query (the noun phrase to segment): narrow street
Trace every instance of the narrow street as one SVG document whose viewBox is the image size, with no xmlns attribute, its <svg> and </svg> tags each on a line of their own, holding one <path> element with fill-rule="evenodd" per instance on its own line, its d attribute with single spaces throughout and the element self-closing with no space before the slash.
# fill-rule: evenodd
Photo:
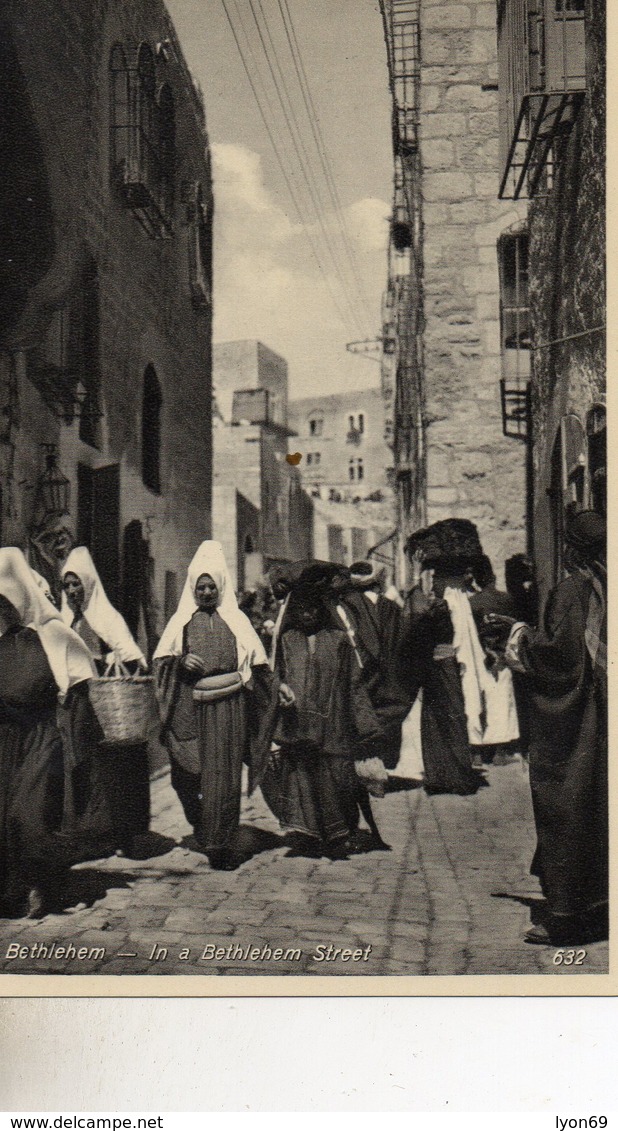
<svg viewBox="0 0 618 1131">
<path fill-rule="evenodd" d="M 289 975 L 557 974 L 606 973 L 608 961 L 608 943 L 589 945 L 579 965 L 554 965 L 555 949 L 527 945 L 522 938 L 530 922 L 530 905 L 540 907 L 538 889 L 527 873 L 534 842 L 527 770 L 520 761 L 488 769 L 489 786 L 474 797 L 427 796 L 417 782 L 404 780 L 375 807 L 382 834 L 393 850 L 358 855 L 343 863 L 292 857 L 260 795 L 243 802 L 243 837 L 256 854 L 235 873 L 212 872 L 205 858 L 191 848 L 189 831 L 165 771 L 153 784 L 153 832 L 150 857 L 139 861 L 116 857 L 75 867 L 65 911 L 37 921 L 3 920 L 0 926 L 0 969 L 5 973 L 39 973 Z"/>
</svg>

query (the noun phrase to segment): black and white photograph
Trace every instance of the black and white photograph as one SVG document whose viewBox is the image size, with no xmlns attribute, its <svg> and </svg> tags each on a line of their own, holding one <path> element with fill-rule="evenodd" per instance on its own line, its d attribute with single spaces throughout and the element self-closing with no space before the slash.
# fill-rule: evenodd
<svg viewBox="0 0 618 1131">
<path fill-rule="evenodd" d="M 46 975 L 71 994 L 122 991 L 131 975 L 147 996 L 150 976 L 169 977 L 164 993 L 215 994 L 212 977 L 268 979 L 262 992 L 328 993 L 433 993 L 483 992 L 483 976 L 534 976 L 534 993 L 607 993 L 609 968 L 605 135 L 606 53 L 604 0 L 0 0 L 0 993 L 37 995 Z"/>
</svg>

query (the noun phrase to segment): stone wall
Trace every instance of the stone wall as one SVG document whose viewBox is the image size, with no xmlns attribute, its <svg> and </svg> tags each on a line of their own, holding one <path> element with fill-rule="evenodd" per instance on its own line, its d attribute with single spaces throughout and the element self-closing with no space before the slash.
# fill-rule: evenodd
<svg viewBox="0 0 618 1131">
<path fill-rule="evenodd" d="M 467 517 L 478 525 L 484 547 L 499 571 L 506 557 L 525 548 L 525 455 L 523 445 L 503 436 L 499 385 L 501 369 L 497 243 L 500 234 L 525 217 L 525 205 L 499 201 L 496 9 L 495 0 L 478 0 L 474 3 L 453 3 L 448 0 L 423 0 L 421 15 L 420 141 L 422 173 L 424 286 L 424 370 L 427 423 L 427 522 L 451 516 Z"/>
<path fill-rule="evenodd" d="M 605 0 L 588 0 L 586 8 L 586 65 L 588 89 L 550 192 L 540 195 L 530 206 L 530 254 L 532 327 L 534 344 L 533 385 L 535 556 L 542 590 L 546 592 L 557 578 L 550 498 L 547 491 L 552 489 L 552 456 L 563 416 L 568 413 L 578 418 L 585 434 L 587 413 L 595 403 L 605 403 L 606 381 L 605 334 L 597 331 L 606 322 L 605 248 Z M 565 342 L 556 340 L 578 335 Z"/>
<path fill-rule="evenodd" d="M 83 6 L 71 0 L 7 0 L 3 5 L 0 29 L 15 55 L 0 75 L 6 96 L 15 81 L 24 81 L 24 120 L 40 139 L 35 158 L 47 198 L 33 202 L 48 209 L 52 218 L 52 252 L 47 271 L 22 275 L 33 279 L 0 329 L 5 354 L 1 369 L 1 389 L 5 402 L 17 375 L 16 397 L 22 412 L 16 411 L 2 461 L 4 518 L 3 541 L 26 544 L 32 517 L 33 486 L 41 470 L 40 441 L 58 442 L 61 468 L 72 484 L 71 522 L 76 525 L 77 463 L 96 469 L 112 464 L 120 465 L 120 531 L 133 520 L 142 521 L 151 559 L 152 611 L 161 627 L 165 573 L 175 572 L 181 586 L 186 566 L 200 540 L 211 535 L 211 307 L 207 302 L 198 311 L 191 300 L 191 232 L 183 186 L 200 182 L 207 209 L 212 201 L 210 159 L 203 112 L 164 5 L 157 0 L 96 0 Z M 141 42 L 167 45 L 156 61 L 157 83 L 167 82 L 173 91 L 176 120 L 173 229 L 168 239 L 150 239 L 120 199 L 110 177 L 110 50 L 117 41 L 131 57 Z M 79 438 L 79 420 L 60 425 L 27 377 L 30 354 L 44 343 L 54 311 L 78 298 L 84 261 L 96 263 L 98 282 L 98 358 L 102 415 L 96 445 Z M 154 365 L 161 388 L 161 490 L 156 494 L 142 482 L 141 422 L 144 369 Z M 29 227 L 23 213 L 15 212 L 27 247 Z M 3 290 L 12 283 L 3 262 Z M 6 144 L 18 145 L 15 130 Z"/>
</svg>

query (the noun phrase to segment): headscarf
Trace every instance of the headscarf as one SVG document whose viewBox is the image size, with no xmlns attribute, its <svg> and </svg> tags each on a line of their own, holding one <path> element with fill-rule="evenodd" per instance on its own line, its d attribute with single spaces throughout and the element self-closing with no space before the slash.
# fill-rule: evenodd
<svg viewBox="0 0 618 1131">
<path fill-rule="evenodd" d="M 210 575 L 217 586 L 218 592 L 217 611 L 236 637 L 239 670 L 244 684 L 250 680 L 252 667 L 268 663 L 264 647 L 249 620 L 238 607 L 233 585 L 220 542 L 204 540 L 197 550 L 188 568 L 187 576 L 177 609 L 165 628 L 154 655 L 153 659 L 182 655 L 184 629 L 196 611 L 195 588 L 200 577 L 206 574 Z"/>
<path fill-rule="evenodd" d="M 72 550 L 62 568 L 61 575 L 63 580 L 67 573 L 72 573 L 78 577 L 82 584 L 85 596 L 82 611 L 84 618 L 92 629 L 114 652 L 119 660 L 126 662 L 139 661 L 146 667 L 145 657 L 134 640 L 124 619 L 109 601 L 90 553 L 86 547 L 80 546 Z M 73 612 L 68 603 L 66 593 L 63 592 L 61 610 L 63 620 L 70 627 L 73 622 Z"/>
<path fill-rule="evenodd" d="M 96 672 L 87 648 L 75 632 L 64 624 L 60 614 L 47 598 L 37 582 L 22 552 L 14 547 L 0 549 L 0 593 L 13 604 L 24 626 L 31 627 L 37 632 L 47 657 L 53 676 L 62 698 L 76 684 L 96 676 Z"/>
</svg>

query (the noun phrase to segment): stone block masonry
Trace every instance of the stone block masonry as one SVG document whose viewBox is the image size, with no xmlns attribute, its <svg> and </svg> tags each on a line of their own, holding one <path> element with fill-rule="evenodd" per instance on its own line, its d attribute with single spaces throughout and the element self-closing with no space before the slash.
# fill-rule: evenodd
<svg viewBox="0 0 618 1131">
<path fill-rule="evenodd" d="M 501 368 L 497 242 L 500 234 L 525 218 L 525 205 L 499 201 L 497 91 L 486 88 L 496 84 L 496 8 L 494 0 L 464 4 L 440 0 L 425 0 L 421 8 L 420 142 L 422 173 L 425 330 L 424 334 L 428 472 L 427 519 L 431 522 L 449 516 L 467 517 L 478 525 L 484 547 L 499 573 L 506 557 L 525 548 L 525 454 L 523 445 L 502 435 L 500 395 Z"/>
</svg>

